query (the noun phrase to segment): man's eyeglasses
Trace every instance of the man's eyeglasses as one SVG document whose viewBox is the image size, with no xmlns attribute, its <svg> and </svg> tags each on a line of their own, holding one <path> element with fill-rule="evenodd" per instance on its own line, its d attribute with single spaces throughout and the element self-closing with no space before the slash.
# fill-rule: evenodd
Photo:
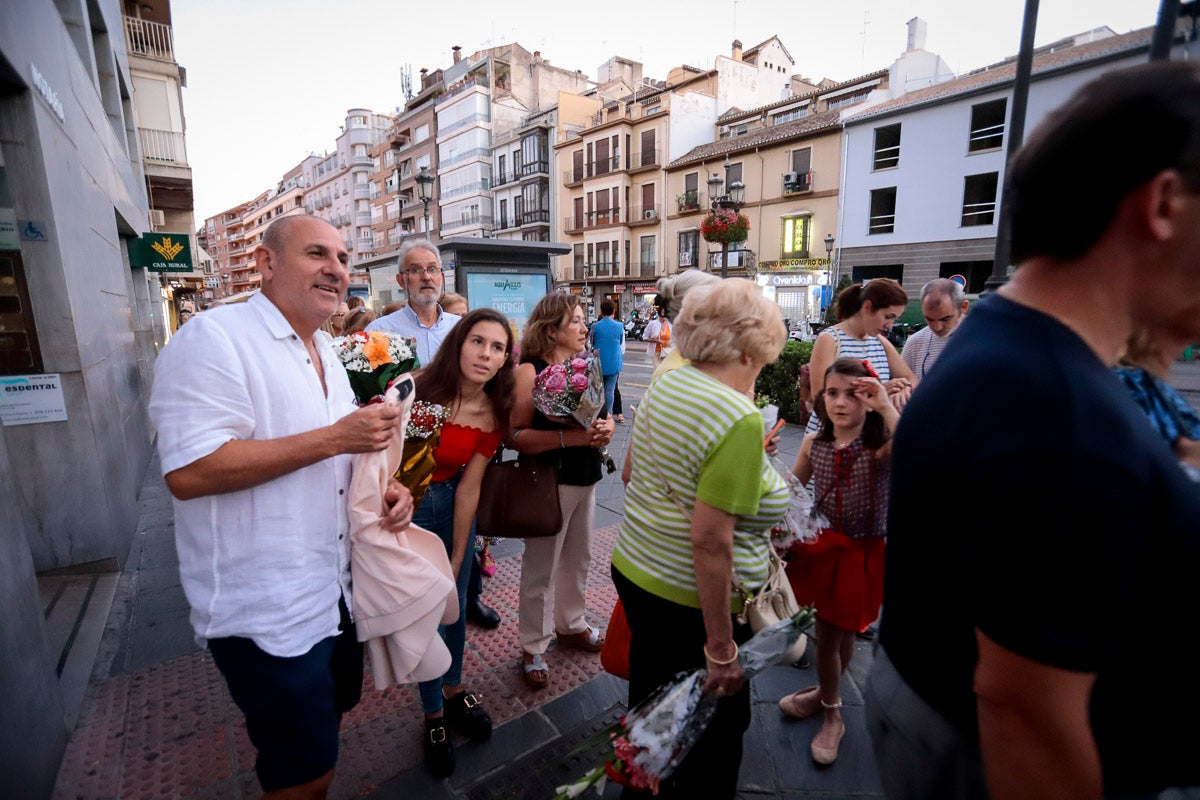
<svg viewBox="0 0 1200 800">
<path fill-rule="evenodd" d="M 403 271 L 408 275 L 414 277 L 418 277 L 423 274 L 427 276 L 436 276 L 442 272 L 442 268 L 439 266 L 432 266 L 424 268 L 407 268 Z"/>
</svg>

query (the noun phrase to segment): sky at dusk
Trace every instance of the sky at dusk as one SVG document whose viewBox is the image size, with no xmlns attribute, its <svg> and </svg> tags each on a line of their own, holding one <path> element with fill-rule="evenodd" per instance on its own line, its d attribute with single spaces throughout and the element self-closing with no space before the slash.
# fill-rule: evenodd
<svg viewBox="0 0 1200 800">
<path fill-rule="evenodd" d="M 644 63 L 644 76 L 662 80 L 673 65 L 711 68 L 716 54 L 727 55 L 735 37 L 748 49 L 776 34 L 795 60 L 795 75 L 841 81 L 888 66 L 906 48 L 907 20 L 919 15 L 928 25 L 926 49 L 942 56 L 957 74 L 997 61 L 1018 52 L 1024 0 L 691 0 L 685 3 L 617 0 L 594 4 L 526 0 L 517 4 L 464 0 L 449 4 L 388 0 L 172 0 L 176 60 L 188 71 L 184 100 L 189 161 L 193 169 L 196 224 L 267 189 L 309 153 L 331 151 L 348 108 L 362 107 L 389 114 L 404 103 L 400 71 L 408 65 L 416 85 L 422 66 L 431 70 L 451 65 L 453 44 L 466 55 L 481 48 L 516 42 L 560 67 L 581 70 L 594 80 L 599 66 L 615 54 Z M 1040 0 L 1036 45 L 1105 25 L 1120 33 L 1155 25 L 1160 0 Z"/>
</svg>

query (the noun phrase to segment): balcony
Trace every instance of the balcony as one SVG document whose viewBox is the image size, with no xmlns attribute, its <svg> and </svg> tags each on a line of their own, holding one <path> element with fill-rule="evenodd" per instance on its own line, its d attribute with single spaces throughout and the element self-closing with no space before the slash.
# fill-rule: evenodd
<svg viewBox="0 0 1200 800">
<path fill-rule="evenodd" d="M 162 61 L 174 62 L 172 35 L 172 28 L 168 25 L 125 16 L 124 20 L 127 45 L 129 54 Z"/>
<path fill-rule="evenodd" d="M 625 223 L 627 221 L 622 217 L 621 208 L 587 212 L 581 215 L 574 215 L 564 218 L 564 231 L 568 233 L 578 232 L 586 229 L 608 227 Z"/>
<path fill-rule="evenodd" d="M 470 89 L 475 86 L 486 87 L 487 83 L 486 78 L 476 75 L 468 78 L 451 86 L 435 101 L 435 105 L 439 106 L 443 105 L 452 98 L 461 93 Z"/>
<path fill-rule="evenodd" d="M 701 209 L 698 190 L 690 188 L 676 198 L 677 204 L 678 212 L 682 214 L 698 211 Z"/>
<path fill-rule="evenodd" d="M 784 173 L 782 177 L 784 194 L 792 194 L 812 191 L 813 184 L 814 172 L 810 170 L 806 172 L 794 172 Z"/>
<path fill-rule="evenodd" d="M 627 224 L 631 226 L 638 226 L 657 225 L 660 218 L 660 214 L 659 209 L 655 206 L 641 207 L 643 206 L 635 206 L 631 211 Z"/>
<path fill-rule="evenodd" d="M 184 134 L 180 132 L 138 127 L 143 159 L 148 162 L 177 165 L 186 167 L 188 163 L 185 144 Z"/>
<path fill-rule="evenodd" d="M 464 214 L 457 220 L 451 219 L 442 221 L 442 230 L 451 230 L 468 227 L 477 226 L 482 226 L 486 228 L 493 228 L 493 217 L 489 214 Z"/>
<path fill-rule="evenodd" d="M 523 180 L 539 177 L 548 176 L 550 171 L 549 163 L 545 160 L 522 164 L 516 167 L 516 174 Z"/>
<path fill-rule="evenodd" d="M 588 277 L 592 278 L 621 277 L 619 258 L 608 260 L 598 261 L 590 265 L 585 265 L 584 269 L 588 270 Z"/>
<path fill-rule="evenodd" d="M 563 176 L 564 186 L 569 188 L 581 185 L 585 172 L 584 168 L 580 167 L 564 171 Z"/>
<path fill-rule="evenodd" d="M 620 155 L 608 158 L 599 159 L 587 165 L 585 178 L 592 178 L 607 175 L 622 171 Z"/>
<path fill-rule="evenodd" d="M 638 277 L 655 277 L 658 273 L 658 265 L 656 260 L 644 260 L 639 262 L 637 274 Z"/>
<path fill-rule="evenodd" d="M 356 183 L 353 188 L 353 200 L 367 200 L 372 199 L 371 187 L 371 183 Z"/>
<path fill-rule="evenodd" d="M 627 169 L 630 173 L 646 170 L 661 168 L 662 164 L 659 149 L 656 148 L 633 154 Z"/>
<path fill-rule="evenodd" d="M 350 160 L 351 167 L 374 167 L 374 159 L 368 155 L 353 155 Z"/>
<path fill-rule="evenodd" d="M 369 226 L 373 224 L 373 214 L 369 211 L 364 212 L 356 212 L 355 217 L 355 222 L 356 226 Z"/>
<path fill-rule="evenodd" d="M 459 120 L 444 127 L 439 127 L 438 136 L 439 140 L 460 129 L 479 123 L 491 122 L 490 115 L 485 112 L 478 112 L 463 119 Z"/>
<path fill-rule="evenodd" d="M 520 216 L 520 223 L 523 226 L 536 225 L 548 225 L 550 221 L 550 215 L 548 210 L 531 210 L 523 212 Z"/>
</svg>

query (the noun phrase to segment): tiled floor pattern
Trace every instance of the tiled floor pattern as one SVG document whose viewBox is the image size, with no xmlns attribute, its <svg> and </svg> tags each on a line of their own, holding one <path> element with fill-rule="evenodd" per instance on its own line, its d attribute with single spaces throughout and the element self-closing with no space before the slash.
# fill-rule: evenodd
<svg viewBox="0 0 1200 800">
<path fill-rule="evenodd" d="M 95 683 L 89 689 L 61 767 L 54 797 L 58 800 L 83 800 L 193 797 L 202 798 L 261 797 L 253 771 L 254 751 L 246 735 L 244 723 L 208 653 L 198 652 Z M 480 696 L 497 726 L 587 683 L 600 672 L 598 655 L 552 645 L 545 657 L 552 670 L 549 688 L 531 690 L 522 680 L 517 636 L 517 595 L 521 558 L 500 558 L 496 574 L 484 583 L 484 601 L 500 613 L 503 623 L 493 632 L 470 626 L 464 666 L 465 683 Z M 414 686 L 393 687 L 378 693 L 367 674 L 362 703 L 345 717 L 339 762 L 330 797 L 358 797 L 377 784 L 420 763 L 421 713 Z M 613 525 L 593 531 L 593 562 L 588 578 L 588 604 L 592 623 L 603 629 L 617 597 L 607 571 L 618 528 Z"/>
</svg>

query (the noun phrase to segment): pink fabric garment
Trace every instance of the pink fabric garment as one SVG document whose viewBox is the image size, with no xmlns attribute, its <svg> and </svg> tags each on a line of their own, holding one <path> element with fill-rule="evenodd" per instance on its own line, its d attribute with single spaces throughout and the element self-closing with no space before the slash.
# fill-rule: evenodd
<svg viewBox="0 0 1200 800">
<path fill-rule="evenodd" d="M 388 481 L 401 461 L 405 428 L 413 400 L 412 393 L 401 402 L 395 388 L 388 389 L 385 402 L 401 404 L 404 412 L 392 442 L 385 451 L 354 455 L 348 512 L 350 525 L 354 615 L 358 640 L 367 643 L 376 690 L 382 690 L 393 684 L 429 680 L 443 675 L 450 666 L 451 656 L 438 631 L 439 624 L 447 624 L 459 618 L 457 592 L 445 546 L 438 536 L 413 524 L 397 534 L 381 526 L 385 509 L 383 497 Z"/>
</svg>

